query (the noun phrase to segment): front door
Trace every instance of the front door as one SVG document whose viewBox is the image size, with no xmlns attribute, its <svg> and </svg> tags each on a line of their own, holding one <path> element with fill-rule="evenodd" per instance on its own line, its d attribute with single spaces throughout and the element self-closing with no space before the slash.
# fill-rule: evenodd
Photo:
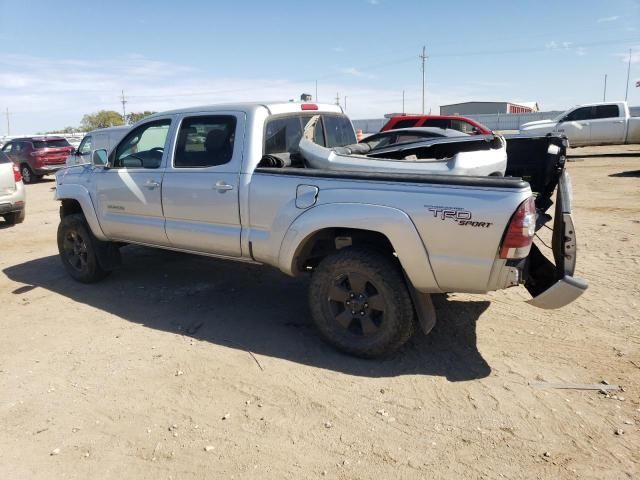
<svg viewBox="0 0 640 480">
<path fill-rule="evenodd" d="M 591 131 L 592 111 L 592 107 L 581 107 L 569 113 L 557 126 L 557 131 L 567 136 L 568 139 L 571 146 L 588 145 L 590 141 Z"/>
<path fill-rule="evenodd" d="M 245 117 L 243 113 L 233 112 L 221 112 L 216 114 L 191 115 L 183 117 L 177 134 L 173 157 L 165 173 L 162 192 L 166 231 L 170 244 L 176 248 L 229 256 L 241 256 L 241 229 L 239 207 L 240 174 L 242 162 Z"/>
<path fill-rule="evenodd" d="M 164 228 L 164 220 L 161 197 L 163 177 L 169 143 L 170 117 L 147 122 L 129 133 L 112 152 L 109 158 L 108 168 L 97 167 L 95 171 L 96 189 L 96 203 L 100 225 L 105 234 L 111 239 L 166 246 L 168 242 Z"/>
</svg>

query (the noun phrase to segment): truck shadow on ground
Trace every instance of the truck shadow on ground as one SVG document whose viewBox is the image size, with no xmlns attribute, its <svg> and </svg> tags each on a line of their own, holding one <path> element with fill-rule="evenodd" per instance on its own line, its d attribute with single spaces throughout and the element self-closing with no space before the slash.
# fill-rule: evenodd
<svg viewBox="0 0 640 480">
<path fill-rule="evenodd" d="M 610 174 L 609 177 L 621 177 L 625 178 L 630 177 L 640 177 L 640 170 L 633 170 L 631 171 L 626 171 Z"/>
<path fill-rule="evenodd" d="M 2 271 L 12 280 L 24 284 L 12 292 L 29 300 L 29 292 L 42 288 L 147 327 L 189 336 L 216 344 L 249 351 L 255 354 L 283 359 L 358 376 L 385 377 L 414 374 L 444 376 L 452 382 L 484 378 L 492 371 L 478 351 L 476 344 L 476 322 L 489 305 L 488 301 L 456 301 L 438 295 L 435 300 L 439 323 L 427 337 L 421 331 L 399 352 L 390 357 L 376 360 L 363 360 L 339 353 L 323 342 L 317 334 L 311 322 L 307 304 L 307 279 L 291 279 L 275 269 L 134 246 L 122 248 L 123 265 L 100 284 L 86 285 L 75 282 L 66 273 L 57 256 L 49 256 L 6 268 Z"/>
</svg>

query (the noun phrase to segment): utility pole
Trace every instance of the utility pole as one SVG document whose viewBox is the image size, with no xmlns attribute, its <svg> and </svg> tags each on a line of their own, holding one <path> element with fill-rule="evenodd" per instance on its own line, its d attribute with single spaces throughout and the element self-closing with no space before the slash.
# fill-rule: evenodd
<svg viewBox="0 0 640 480">
<path fill-rule="evenodd" d="M 6 109 L 6 114 L 7 132 L 7 136 L 10 136 L 10 116 L 8 106 Z"/>
<path fill-rule="evenodd" d="M 344 99 L 344 110 L 346 113 L 347 109 L 347 97 L 345 94 Z"/>
<path fill-rule="evenodd" d="M 627 77 L 626 90 L 625 97 L 625 101 L 627 101 L 628 97 L 629 81 L 630 73 L 630 69 L 632 54 L 632 50 L 630 47 L 629 52 L 628 66 Z"/>
<path fill-rule="evenodd" d="M 315 84 L 315 94 L 314 101 L 317 102 L 318 102 L 318 82 L 316 79 Z"/>
<path fill-rule="evenodd" d="M 127 102 L 125 98 L 124 91 L 123 89 L 122 91 L 122 95 L 121 99 L 123 114 L 123 121 L 126 126 L 127 122 L 126 115 L 126 110 L 125 105 Z"/>
<path fill-rule="evenodd" d="M 405 91 L 403 88 L 402 93 L 402 112 L 404 115 L 405 111 Z"/>
<path fill-rule="evenodd" d="M 336 94 L 335 100 L 335 104 L 339 106 L 340 106 L 340 99 L 338 91 Z"/>
<path fill-rule="evenodd" d="M 425 62 L 428 57 L 426 54 L 426 46 L 423 46 L 422 53 L 419 57 L 422 61 L 422 113 L 424 116 L 425 108 Z"/>
<path fill-rule="evenodd" d="M 603 102 L 606 102 L 606 98 L 607 82 L 607 74 L 605 74 L 604 79 L 604 89 L 603 98 Z"/>
</svg>

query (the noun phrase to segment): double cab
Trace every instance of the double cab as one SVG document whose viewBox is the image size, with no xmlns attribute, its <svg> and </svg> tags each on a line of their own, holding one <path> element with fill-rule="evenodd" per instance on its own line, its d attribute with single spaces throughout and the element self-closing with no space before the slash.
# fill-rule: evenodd
<svg viewBox="0 0 640 480">
<path fill-rule="evenodd" d="M 569 180 L 564 170 L 563 139 L 527 139 L 526 152 L 540 151 L 534 162 L 549 164 L 542 172 L 554 172 L 557 183 L 534 198 L 531 184 L 519 178 L 457 176 L 384 172 L 347 172 L 310 168 L 299 148 L 305 127 L 313 125 L 313 142 L 328 149 L 355 143 L 354 128 L 339 106 L 289 102 L 226 104 L 178 110 L 155 114 L 136 124 L 112 150 L 93 150 L 92 162 L 58 171 L 55 197 L 61 204 L 57 243 L 62 264 L 74 279 L 88 283 L 102 279 L 119 263 L 119 249 L 130 243 L 237 261 L 271 265 L 292 276 L 311 275 L 309 301 L 312 320 L 323 337 L 337 348 L 355 355 L 371 357 L 395 351 L 419 328 L 428 333 L 436 321 L 430 295 L 449 292 L 482 293 L 523 284 L 534 296 L 529 303 L 542 308 L 558 308 L 575 300 L 586 288 L 585 282 L 573 277 L 576 255 Z M 533 235 L 547 220 L 555 185 L 557 189 L 553 227 L 554 263 L 532 246 Z M 276 167 L 267 160 L 275 155 L 288 158 L 286 164 Z"/>
</svg>

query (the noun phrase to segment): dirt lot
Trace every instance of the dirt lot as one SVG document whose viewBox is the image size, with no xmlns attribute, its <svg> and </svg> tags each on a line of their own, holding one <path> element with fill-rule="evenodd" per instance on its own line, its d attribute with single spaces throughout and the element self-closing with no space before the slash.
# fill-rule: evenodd
<svg viewBox="0 0 640 480">
<path fill-rule="evenodd" d="M 55 236 L 58 220 L 52 180 L 28 187 L 27 220 L 17 227 L 0 227 L 0 479 L 70 479 L 334 478 L 484 478 L 605 479 L 640 478 L 640 146 L 573 150 L 569 170 L 573 179 L 579 251 L 578 274 L 591 284 L 583 298 L 559 311 L 542 311 L 522 303 L 528 294 L 520 287 L 483 296 L 455 294 L 437 301 L 439 323 L 431 336 L 418 336 L 401 353 L 383 361 L 363 361 L 334 352 L 313 333 L 306 304 L 306 282 L 291 279 L 274 270 L 134 247 L 123 248 L 124 266 L 99 285 L 86 286 L 71 282 L 58 261 Z M 535 382 L 597 383 L 603 380 L 625 387 L 614 399 L 597 392 L 540 388 Z"/>
</svg>

